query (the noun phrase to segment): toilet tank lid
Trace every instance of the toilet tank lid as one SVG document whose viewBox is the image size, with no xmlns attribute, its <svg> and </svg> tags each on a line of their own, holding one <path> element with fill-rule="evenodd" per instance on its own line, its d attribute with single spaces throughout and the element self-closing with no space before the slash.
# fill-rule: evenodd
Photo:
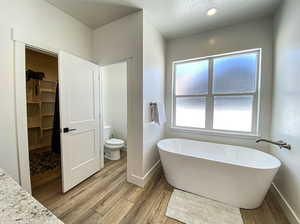
<svg viewBox="0 0 300 224">
<path fill-rule="evenodd" d="M 104 125 L 104 129 L 111 129 L 111 126 L 107 125 Z"/>
</svg>

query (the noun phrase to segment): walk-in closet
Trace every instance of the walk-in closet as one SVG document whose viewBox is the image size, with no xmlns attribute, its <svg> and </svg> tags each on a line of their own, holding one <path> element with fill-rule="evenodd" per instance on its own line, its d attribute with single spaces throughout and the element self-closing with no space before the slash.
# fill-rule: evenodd
<svg viewBox="0 0 300 224">
<path fill-rule="evenodd" d="M 58 84 L 58 60 L 57 56 L 48 54 L 30 49 L 26 49 L 26 84 L 27 106 L 28 136 L 28 145 L 30 164 L 31 185 L 33 190 L 38 187 L 61 176 L 61 159 L 60 146 L 59 107 Z"/>
</svg>

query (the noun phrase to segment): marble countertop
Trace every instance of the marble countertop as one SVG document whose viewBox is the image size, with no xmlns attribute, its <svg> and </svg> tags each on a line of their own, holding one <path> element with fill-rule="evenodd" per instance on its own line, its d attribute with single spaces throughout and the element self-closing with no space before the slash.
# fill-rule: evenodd
<svg viewBox="0 0 300 224">
<path fill-rule="evenodd" d="M 46 208 L 42 205 L 27 192 L 21 187 L 9 176 L 0 168 L 0 223 L 3 224 L 64 224 Z"/>
</svg>

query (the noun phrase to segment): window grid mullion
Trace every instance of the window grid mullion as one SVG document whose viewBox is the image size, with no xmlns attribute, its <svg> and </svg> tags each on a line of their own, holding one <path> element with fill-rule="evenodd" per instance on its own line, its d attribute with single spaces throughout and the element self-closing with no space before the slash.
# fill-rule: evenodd
<svg viewBox="0 0 300 224">
<path fill-rule="evenodd" d="M 172 77 L 172 110 L 171 114 L 172 118 L 171 122 L 171 126 L 176 126 L 176 121 L 177 117 L 176 112 L 176 84 L 177 86 L 176 79 L 176 68 L 175 63 L 173 63 L 172 68 L 173 72 Z"/>
<path fill-rule="evenodd" d="M 257 95 L 257 93 L 250 92 L 252 93 L 241 93 L 227 94 L 212 94 L 213 97 L 222 96 L 226 96 L 224 97 L 228 96 L 231 97 L 229 96 L 234 96 L 232 97 L 237 96 L 251 96 L 256 97 Z"/>
<path fill-rule="evenodd" d="M 255 92 L 245 92 L 243 93 L 227 93 L 221 94 L 223 93 L 217 93 L 211 95 L 215 96 L 247 96 L 254 95 L 257 93 Z"/>
<path fill-rule="evenodd" d="M 182 98 L 187 97 L 206 97 L 209 95 L 207 94 L 200 94 L 196 95 L 176 95 L 174 96 L 179 98 L 182 97 Z"/>
<path fill-rule="evenodd" d="M 258 125 L 257 120 L 258 122 L 258 116 L 257 118 L 258 114 L 257 115 L 258 107 L 258 99 L 257 94 L 255 94 L 253 95 L 252 104 L 252 126 L 251 131 L 252 133 L 256 133 L 257 131 Z"/>
<path fill-rule="evenodd" d="M 213 59 L 209 59 L 208 79 L 208 95 L 206 99 L 206 120 L 205 125 L 206 129 L 211 130 L 212 130 L 213 126 L 213 97 L 212 92 L 213 84 L 212 86 L 213 78 Z"/>
</svg>

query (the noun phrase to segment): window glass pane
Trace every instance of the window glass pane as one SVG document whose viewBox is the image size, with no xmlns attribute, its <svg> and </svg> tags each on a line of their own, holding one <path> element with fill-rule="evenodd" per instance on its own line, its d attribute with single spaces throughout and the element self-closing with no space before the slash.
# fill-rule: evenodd
<svg viewBox="0 0 300 224">
<path fill-rule="evenodd" d="M 225 130 L 238 131 L 251 132 L 252 128 L 252 108 L 253 96 L 215 96 L 214 99 L 214 113 L 213 128 L 216 129 Z"/>
<path fill-rule="evenodd" d="M 257 56 L 256 52 L 251 54 L 237 55 L 233 56 L 225 57 L 214 59 L 213 74 L 213 93 L 237 93 L 254 92 L 256 87 L 257 63 Z"/>
<path fill-rule="evenodd" d="M 175 82 L 176 90 L 176 95 L 192 95 L 207 94 L 208 92 L 208 60 L 201 60 L 203 61 L 198 61 L 176 64 L 175 70 L 176 84 Z"/>
<path fill-rule="evenodd" d="M 205 128 L 205 113 L 206 97 L 180 97 L 176 98 L 176 126 L 190 127 L 199 128 Z"/>
</svg>

